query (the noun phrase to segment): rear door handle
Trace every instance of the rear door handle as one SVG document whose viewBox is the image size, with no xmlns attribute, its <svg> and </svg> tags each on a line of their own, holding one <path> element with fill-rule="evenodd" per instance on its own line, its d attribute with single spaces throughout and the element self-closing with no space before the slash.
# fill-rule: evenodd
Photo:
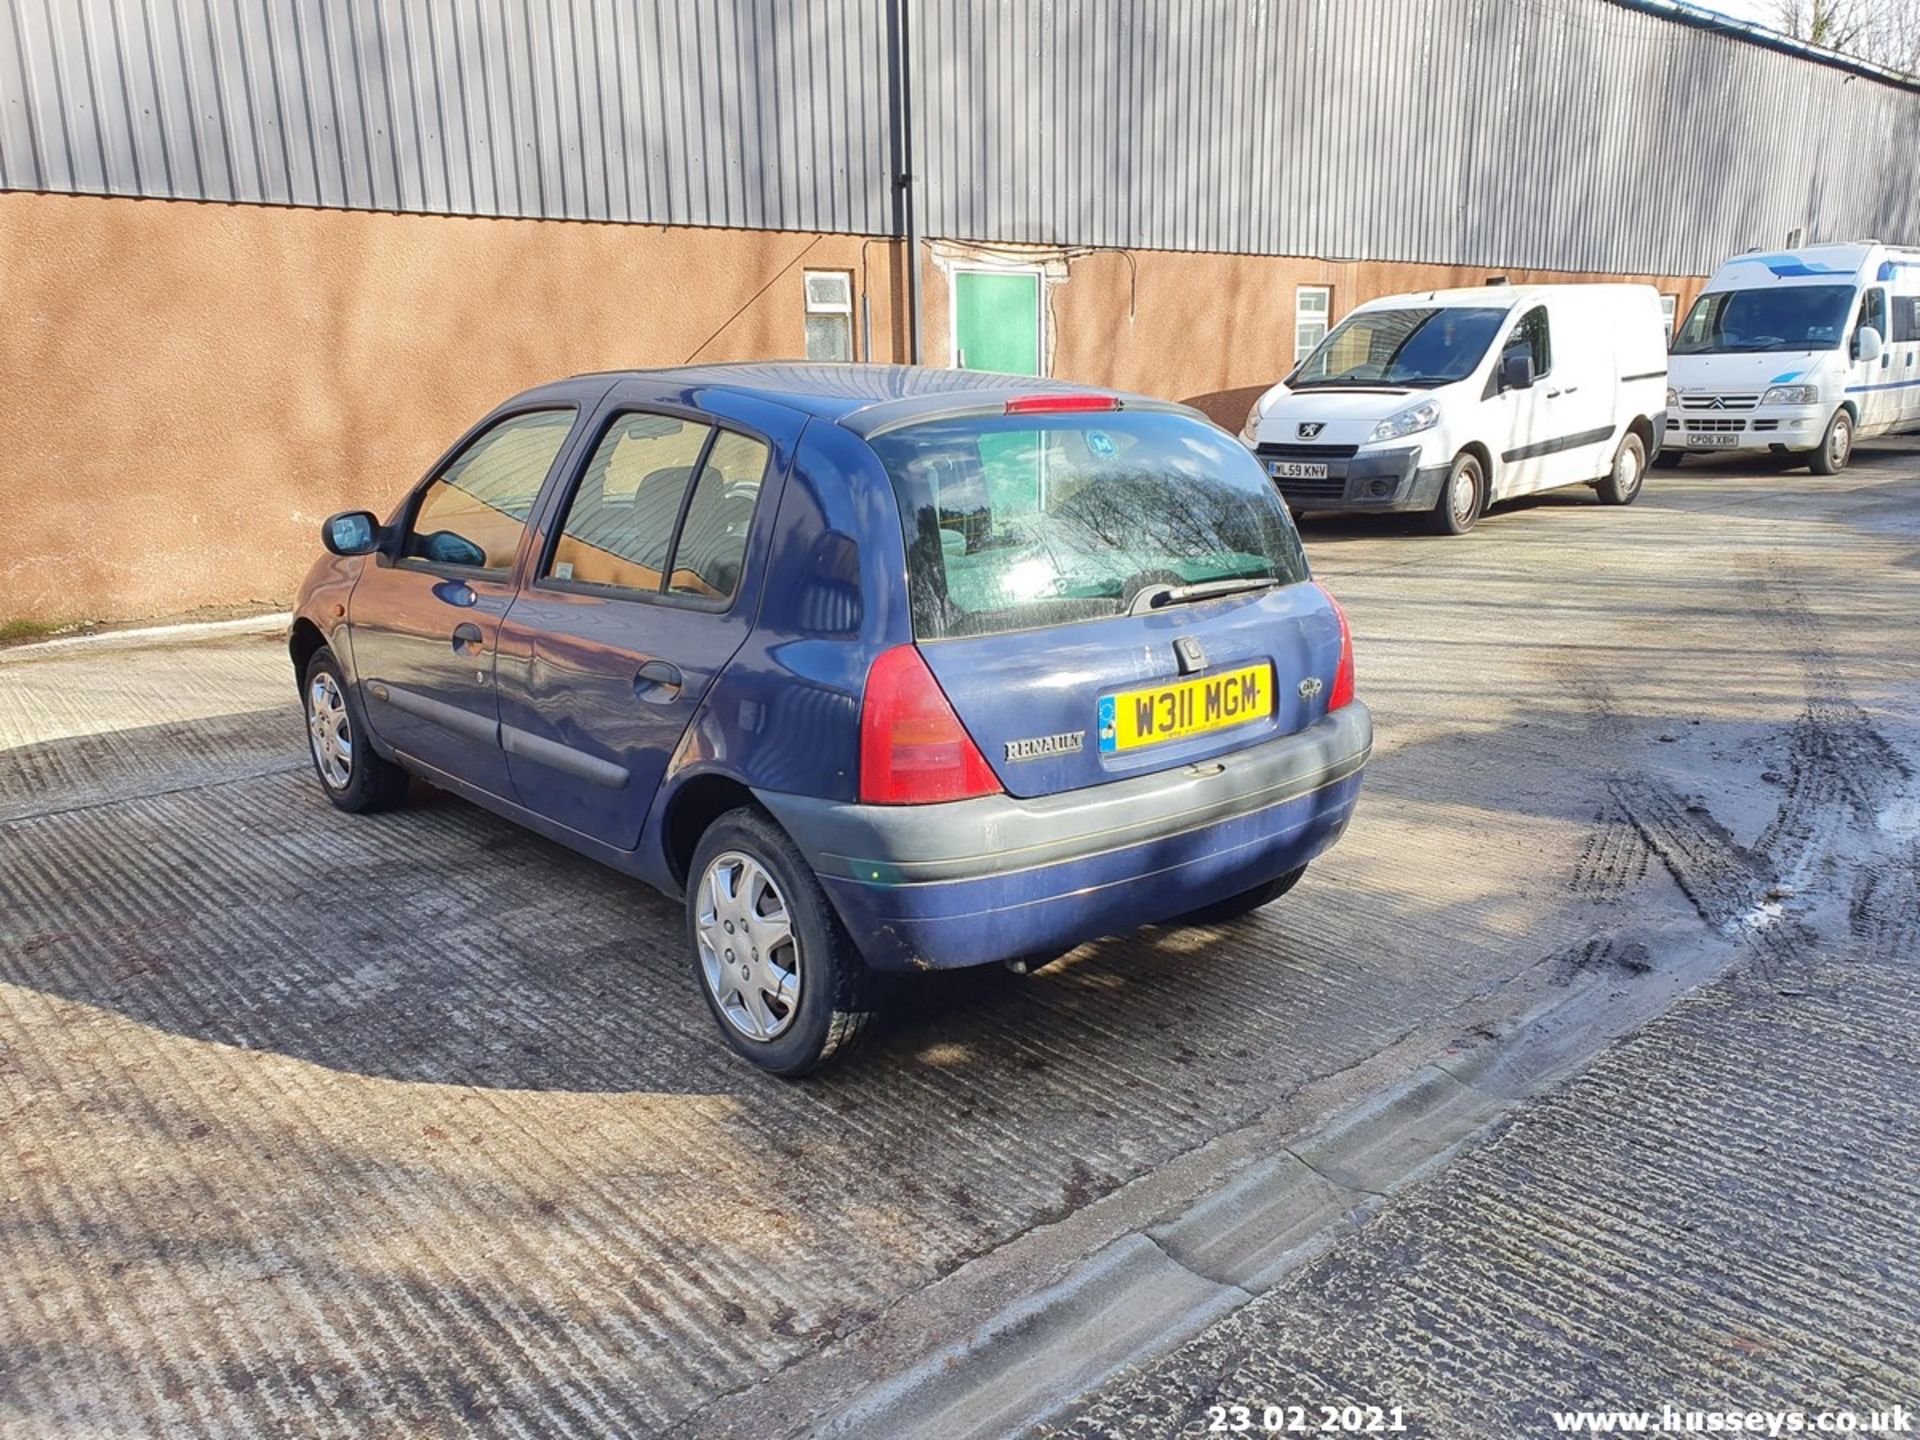
<svg viewBox="0 0 1920 1440">
<path fill-rule="evenodd" d="M 637 673 L 634 684 L 636 698 L 649 703 L 665 704 L 677 699 L 682 690 L 684 681 L 682 673 L 675 665 L 661 660 L 651 660 L 642 665 Z"/>
<path fill-rule="evenodd" d="M 452 633 L 452 648 L 456 654 L 470 658 L 481 653 L 484 642 L 484 635 L 478 626 L 470 623 L 463 623 L 455 627 Z"/>
</svg>

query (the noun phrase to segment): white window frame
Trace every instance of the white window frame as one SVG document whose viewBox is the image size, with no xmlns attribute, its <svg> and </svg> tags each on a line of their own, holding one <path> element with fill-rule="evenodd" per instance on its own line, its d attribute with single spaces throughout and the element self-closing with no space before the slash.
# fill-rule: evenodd
<svg viewBox="0 0 1920 1440">
<path fill-rule="evenodd" d="M 1673 338 L 1678 320 L 1678 294 L 1662 293 L 1660 297 L 1660 303 L 1666 327 L 1666 331 L 1669 342 Z"/>
<path fill-rule="evenodd" d="M 1321 284 L 1296 285 L 1295 322 L 1295 343 L 1294 364 L 1298 365 L 1330 334 L 1333 327 L 1332 314 L 1333 286 Z M 1301 338 L 1303 325 L 1319 325 L 1320 335 L 1313 345 L 1303 346 Z M 1307 309 L 1302 303 L 1308 295 L 1317 295 L 1323 303 L 1318 310 Z"/>
<path fill-rule="evenodd" d="M 848 362 L 818 361 L 814 363 L 851 363 L 860 359 L 856 327 L 854 322 L 853 279 L 851 271 L 827 268 L 803 270 L 804 317 L 833 316 L 842 317 L 846 321 L 848 340 Z M 843 281 L 846 288 L 846 298 L 844 304 L 815 301 L 812 282 L 815 276 Z"/>
<path fill-rule="evenodd" d="M 1050 368 L 1046 342 L 1047 292 L 1047 268 L 1040 264 L 1004 264 L 965 262 L 948 265 L 949 367 L 961 369 L 957 327 L 958 304 L 957 299 L 958 277 L 963 272 L 995 275 L 1030 274 L 1036 281 L 1036 351 L 1039 377 L 1049 376 Z"/>
</svg>

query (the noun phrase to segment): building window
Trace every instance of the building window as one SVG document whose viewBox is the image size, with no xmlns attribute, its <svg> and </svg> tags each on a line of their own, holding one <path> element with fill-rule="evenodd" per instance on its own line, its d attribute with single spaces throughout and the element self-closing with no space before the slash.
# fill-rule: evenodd
<svg viewBox="0 0 1920 1440">
<path fill-rule="evenodd" d="M 1324 286 L 1298 286 L 1296 292 L 1296 335 L 1295 356 L 1296 362 L 1305 358 L 1324 340 L 1328 332 L 1331 302 L 1331 288 Z"/>
<path fill-rule="evenodd" d="M 1660 305 L 1667 334 L 1671 340 L 1673 334 L 1677 309 L 1677 295 L 1663 294 L 1660 297 Z"/>
<path fill-rule="evenodd" d="M 852 291 L 852 272 L 809 270 L 805 272 L 805 330 L 807 359 L 820 361 L 845 362 L 853 360 Z"/>
</svg>

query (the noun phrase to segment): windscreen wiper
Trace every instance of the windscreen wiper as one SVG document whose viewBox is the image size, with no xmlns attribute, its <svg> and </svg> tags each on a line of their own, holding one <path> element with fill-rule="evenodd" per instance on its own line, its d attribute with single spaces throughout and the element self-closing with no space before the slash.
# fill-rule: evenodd
<svg viewBox="0 0 1920 1440">
<path fill-rule="evenodd" d="M 1178 585 L 1166 584 L 1147 586 L 1136 592 L 1129 603 L 1127 614 L 1134 615 L 1176 604 L 1190 603 L 1240 593 L 1246 593 L 1273 588 L 1281 582 L 1274 576 L 1234 578 Z"/>
</svg>

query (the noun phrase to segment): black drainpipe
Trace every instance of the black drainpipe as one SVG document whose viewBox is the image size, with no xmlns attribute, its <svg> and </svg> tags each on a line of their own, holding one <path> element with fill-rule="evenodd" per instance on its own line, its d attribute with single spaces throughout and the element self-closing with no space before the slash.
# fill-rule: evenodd
<svg viewBox="0 0 1920 1440">
<path fill-rule="evenodd" d="M 891 42 L 895 193 L 897 216 L 896 230 L 905 240 L 908 305 L 908 339 L 909 363 L 922 364 L 922 293 L 919 254 L 921 240 L 913 157 L 912 97 L 910 71 L 911 39 L 909 11 L 913 0 L 895 0 L 890 9 L 892 24 Z"/>
</svg>

